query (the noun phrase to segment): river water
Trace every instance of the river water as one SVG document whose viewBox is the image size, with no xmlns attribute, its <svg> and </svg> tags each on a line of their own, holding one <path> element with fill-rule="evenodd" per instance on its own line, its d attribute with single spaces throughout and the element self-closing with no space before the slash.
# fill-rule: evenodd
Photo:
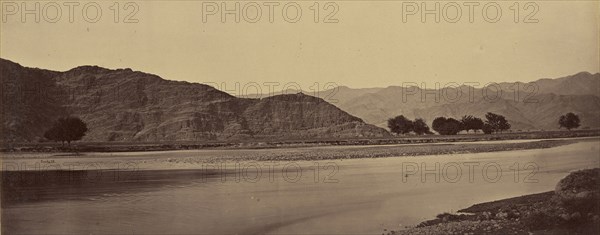
<svg viewBox="0 0 600 235">
<path fill-rule="evenodd" d="M 201 169 L 128 171 L 55 171 L 3 172 L 2 187 L 2 232 L 7 234 L 20 233 L 110 233 L 163 234 L 167 233 L 244 234 L 380 234 L 385 230 L 396 230 L 429 219 L 442 212 L 453 212 L 477 203 L 552 190 L 558 181 L 573 170 L 600 166 L 600 141 L 596 139 L 547 149 L 432 156 L 290 162 L 233 162 L 207 166 Z"/>
</svg>

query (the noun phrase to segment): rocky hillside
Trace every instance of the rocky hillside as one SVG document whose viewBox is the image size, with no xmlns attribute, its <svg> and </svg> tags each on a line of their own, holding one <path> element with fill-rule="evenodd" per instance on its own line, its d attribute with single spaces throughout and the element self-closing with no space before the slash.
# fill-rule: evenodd
<svg viewBox="0 0 600 235">
<path fill-rule="evenodd" d="M 2 90 L 1 111 L 1 131 L 3 141 L 38 141 L 53 121 L 62 116 L 72 115 L 81 117 L 88 125 L 89 131 L 83 139 L 87 141 L 115 141 L 216 140 L 254 138 L 278 138 L 351 137 L 386 136 L 387 132 L 380 128 L 366 124 L 361 120 L 320 99 L 302 94 L 284 95 L 261 99 L 249 99 L 237 98 L 206 85 L 201 84 L 166 80 L 154 75 L 127 69 L 112 70 L 95 66 L 81 66 L 65 72 L 58 72 L 24 67 L 11 61 L 0 59 L 0 73 Z"/>
<path fill-rule="evenodd" d="M 581 128 L 600 128 L 600 73 L 592 74 L 584 72 L 575 75 L 554 79 L 542 79 L 528 83 L 498 83 L 503 95 L 497 97 L 493 87 L 486 89 L 476 88 L 465 86 L 460 87 L 462 96 L 456 99 L 455 91 L 449 89 L 447 93 L 439 92 L 437 101 L 434 89 L 422 90 L 417 87 L 404 88 L 399 86 L 392 86 L 385 88 L 355 89 L 346 87 L 341 87 L 323 92 L 320 97 L 332 97 L 332 103 L 343 110 L 362 119 L 368 123 L 383 127 L 386 126 L 387 119 L 399 115 L 403 115 L 409 118 L 423 117 L 430 125 L 434 118 L 440 116 L 459 118 L 466 114 L 478 116 L 482 118 L 486 112 L 493 112 L 505 115 L 511 124 L 513 130 L 546 129 L 544 130 L 558 129 L 557 121 L 559 116 L 572 111 L 581 117 Z M 515 96 L 516 85 L 519 89 L 518 96 Z M 425 85 L 432 87 L 433 82 Z"/>
</svg>

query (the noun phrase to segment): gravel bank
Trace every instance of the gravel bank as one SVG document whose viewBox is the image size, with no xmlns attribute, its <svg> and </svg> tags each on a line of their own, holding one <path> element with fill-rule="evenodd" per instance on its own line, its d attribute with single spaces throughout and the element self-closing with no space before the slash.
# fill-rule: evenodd
<svg viewBox="0 0 600 235">
<path fill-rule="evenodd" d="M 600 234 L 600 187 L 600 168 L 596 168 L 573 172 L 558 183 L 555 191 L 529 195 L 473 205 L 467 209 L 458 210 L 463 214 L 453 214 L 447 213 L 439 214 L 436 219 L 423 222 L 415 227 L 400 231 L 384 231 L 384 234 Z"/>
</svg>

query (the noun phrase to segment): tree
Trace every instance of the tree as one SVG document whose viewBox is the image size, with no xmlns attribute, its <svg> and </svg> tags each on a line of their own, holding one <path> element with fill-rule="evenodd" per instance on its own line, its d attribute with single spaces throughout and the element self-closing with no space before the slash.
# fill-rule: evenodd
<svg viewBox="0 0 600 235">
<path fill-rule="evenodd" d="M 389 119 L 388 122 L 388 126 L 390 130 L 394 133 L 401 134 L 405 134 L 410 132 L 413 131 L 413 122 L 402 115 Z"/>
<path fill-rule="evenodd" d="M 419 118 L 413 122 L 413 130 L 416 134 L 420 135 L 427 134 L 432 134 L 428 126 L 423 119 Z"/>
<path fill-rule="evenodd" d="M 64 146 L 64 142 L 67 142 L 70 146 L 70 142 L 80 140 L 84 136 L 88 129 L 86 124 L 82 120 L 77 117 L 67 117 L 61 118 L 54 122 L 53 126 L 45 132 L 44 137 L 47 139 L 55 141 L 60 141 Z"/>
<path fill-rule="evenodd" d="M 486 123 L 484 125 L 483 123 L 482 130 L 484 134 L 491 134 L 493 133 L 493 129 L 492 126 Z"/>
<path fill-rule="evenodd" d="M 452 118 L 439 117 L 435 119 L 434 120 L 432 124 L 432 128 L 437 132 L 442 135 L 455 135 L 462 130 L 462 126 L 461 122 L 457 120 Z"/>
<path fill-rule="evenodd" d="M 483 128 L 484 123 L 480 118 L 474 117 L 470 115 L 466 115 L 462 117 L 461 121 L 462 125 L 462 129 L 467 131 L 468 133 L 469 131 L 470 130 L 474 130 L 475 132 Z"/>
<path fill-rule="evenodd" d="M 568 130 L 570 131 L 572 129 L 578 128 L 580 125 L 580 121 L 579 116 L 571 112 L 561 116 L 560 117 L 558 122 L 560 126 L 560 128 L 564 127 Z"/>
<path fill-rule="evenodd" d="M 447 120 L 445 117 L 436 117 L 432 123 L 432 129 L 437 132 L 441 134 L 442 129 Z"/>
<path fill-rule="evenodd" d="M 455 135 L 462 130 L 461 126 L 461 122 L 457 120 L 452 118 L 448 118 L 445 124 L 443 129 L 445 129 L 447 135 Z"/>
<path fill-rule="evenodd" d="M 502 131 L 510 129 L 511 125 L 508 122 L 504 116 L 497 114 L 489 112 L 485 115 L 485 116 L 487 120 L 486 121 L 485 123 L 489 125 L 494 133 L 499 131 L 502 132 Z"/>
</svg>

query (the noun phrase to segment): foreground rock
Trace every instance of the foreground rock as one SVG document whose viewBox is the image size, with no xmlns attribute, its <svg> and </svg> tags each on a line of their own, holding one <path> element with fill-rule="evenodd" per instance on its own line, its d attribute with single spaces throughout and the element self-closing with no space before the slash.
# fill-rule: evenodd
<svg viewBox="0 0 600 235">
<path fill-rule="evenodd" d="M 585 170 L 572 173 L 560 181 L 557 185 L 555 191 L 557 197 L 568 211 L 577 216 L 577 213 L 585 215 L 589 213 L 597 212 L 600 208 L 597 208 L 600 201 L 600 172 L 599 168 L 594 170 Z"/>
<path fill-rule="evenodd" d="M 533 234 L 600 234 L 600 199 L 598 195 L 600 179 L 600 168 L 596 168 L 573 172 L 558 183 L 555 191 L 518 197 L 479 204 L 458 211 L 466 214 L 451 214 L 447 213 L 439 214 L 436 219 L 423 222 L 415 227 L 400 231 L 392 231 L 386 234 Z"/>
</svg>

